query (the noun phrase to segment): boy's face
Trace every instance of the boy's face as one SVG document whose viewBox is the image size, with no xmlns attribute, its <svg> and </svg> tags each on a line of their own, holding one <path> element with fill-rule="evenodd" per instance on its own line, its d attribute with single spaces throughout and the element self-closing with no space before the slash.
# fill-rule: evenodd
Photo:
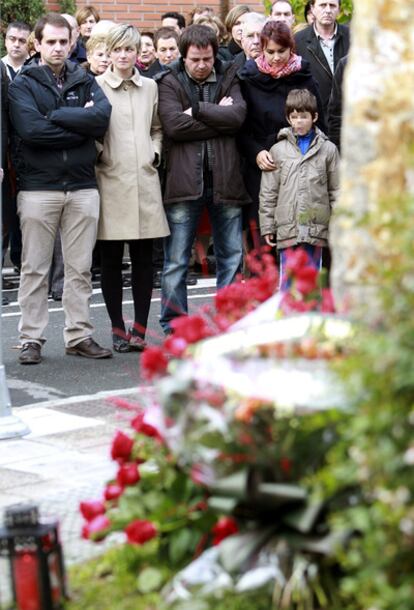
<svg viewBox="0 0 414 610">
<path fill-rule="evenodd" d="M 299 112 L 295 110 L 289 114 L 288 121 L 294 131 L 295 135 L 303 136 L 307 134 L 311 129 L 318 118 L 318 114 L 316 112 L 314 117 L 310 112 L 307 111 Z"/>
</svg>

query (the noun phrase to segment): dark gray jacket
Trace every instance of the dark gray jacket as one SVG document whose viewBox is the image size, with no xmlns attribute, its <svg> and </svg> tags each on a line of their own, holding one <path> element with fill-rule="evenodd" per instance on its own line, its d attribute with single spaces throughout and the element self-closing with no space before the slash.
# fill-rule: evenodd
<svg viewBox="0 0 414 610">
<path fill-rule="evenodd" d="M 325 118 L 327 115 L 328 104 L 332 87 L 333 75 L 314 30 L 313 24 L 295 35 L 296 49 L 297 54 L 301 56 L 309 62 L 312 75 L 318 83 Z M 336 69 L 338 63 L 341 58 L 348 54 L 350 42 L 349 28 L 344 25 L 338 24 L 337 37 L 334 48 L 334 68 Z"/>
</svg>

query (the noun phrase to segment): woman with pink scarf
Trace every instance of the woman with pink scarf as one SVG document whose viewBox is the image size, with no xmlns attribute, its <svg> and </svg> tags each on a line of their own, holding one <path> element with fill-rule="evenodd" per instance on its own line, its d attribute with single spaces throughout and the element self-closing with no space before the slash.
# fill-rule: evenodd
<svg viewBox="0 0 414 610">
<path fill-rule="evenodd" d="M 311 75 L 309 64 L 295 53 L 295 42 L 289 27 L 283 22 L 269 21 L 264 26 L 261 35 L 262 52 L 257 59 L 248 60 L 238 74 L 241 80 L 242 92 L 247 104 L 247 117 L 239 137 L 240 149 L 245 161 L 244 175 L 246 187 L 252 199 L 252 203 L 244 208 L 245 216 L 245 228 L 249 229 L 254 248 L 260 245 L 258 215 L 260 182 L 262 171 L 271 171 L 275 169 L 269 150 L 275 143 L 280 129 L 288 126 L 285 114 L 285 104 L 288 93 L 294 89 L 308 89 L 316 96 L 318 103 L 318 127 L 324 132 L 325 128 L 322 106 L 317 83 Z"/>
</svg>

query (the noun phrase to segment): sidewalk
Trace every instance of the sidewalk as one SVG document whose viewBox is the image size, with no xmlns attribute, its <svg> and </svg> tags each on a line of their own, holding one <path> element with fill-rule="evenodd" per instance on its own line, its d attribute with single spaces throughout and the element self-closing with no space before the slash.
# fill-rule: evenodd
<svg viewBox="0 0 414 610">
<path fill-rule="evenodd" d="M 124 427 L 122 416 L 113 404 L 108 401 L 108 397 L 121 396 L 135 402 L 139 393 L 138 389 L 108 392 L 97 395 L 36 404 L 31 406 L 15 409 L 14 413 L 30 427 L 31 433 L 21 439 L 0 440 L 0 521 L 3 521 L 4 508 L 15 503 L 35 503 L 39 508 L 41 516 L 51 516 L 59 521 L 66 565 L 86 560 L 101 553 L 111 542 L 96 545 L 81 539 L 80 534 L 83 521 L 78 510 L 80 500 L 101 497 L 104 483 L 114 475 L 115 466 L 109 455 L 111 441 L 115 430 Z M 0 604 L 5 601 L 7 594 L 4 562 L 0 562 Z"/>
</svg>

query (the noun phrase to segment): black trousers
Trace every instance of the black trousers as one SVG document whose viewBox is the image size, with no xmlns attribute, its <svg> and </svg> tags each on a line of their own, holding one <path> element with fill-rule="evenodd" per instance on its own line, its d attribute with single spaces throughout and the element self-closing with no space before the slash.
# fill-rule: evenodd
<svg viewBox="0 0 414 610">
<path fill-rule="evenodd" d="M 151 300 L 153 275 L 152 257 L 153 239 L 143 239 L 130 241 L 116 240 L 99 240 L 99 244 L 101 259 L 101 284 L 104 301 L 111 321 L 113 332 L 120 331 L 125 333 L 125 325 L 122 312 L 122 295 L 123 291 L 122 278 L 122 262 L 125 242 L 128 244 L 131 263 L 131 286 L 134 305 L 134 322 L 133 326 L 135 333 L 144 338 L 146 330 Z"/>
</svg>

